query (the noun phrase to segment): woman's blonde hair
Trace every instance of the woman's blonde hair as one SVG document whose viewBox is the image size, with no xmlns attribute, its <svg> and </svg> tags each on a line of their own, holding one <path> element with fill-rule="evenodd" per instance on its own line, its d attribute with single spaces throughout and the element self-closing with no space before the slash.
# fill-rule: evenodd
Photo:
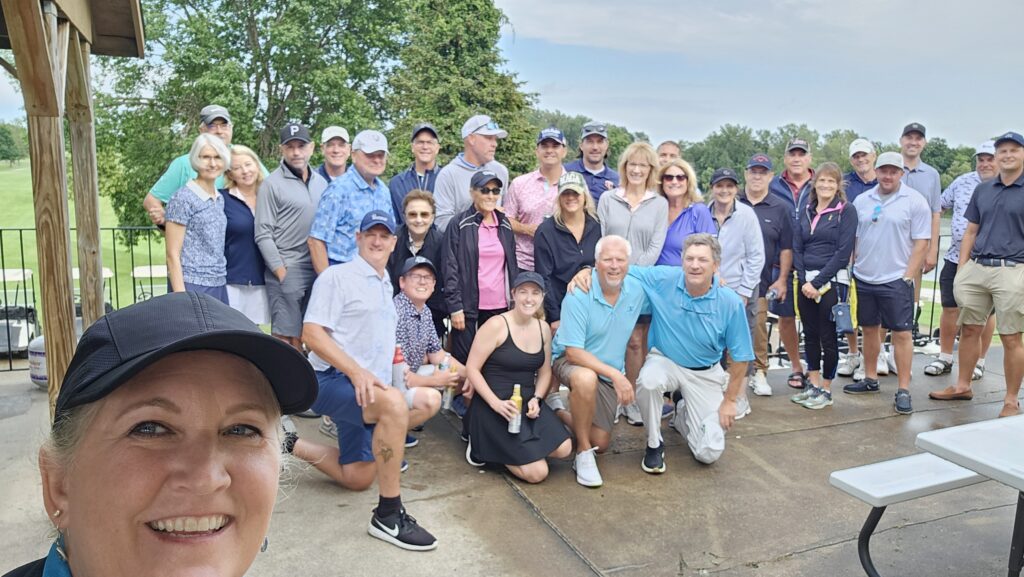
<svg viewBox="0 0 1024 577">
<path fill-rule="evenodd" d="M 658 182 L 658 172 L 659 160 L 655 150 L 648 142 L 634 142 L 627 146 L 620 156 L 618 166 L 618 170 L 620 174 L 620 184 L 625 190 L 627 179 L 627 165 L 630 159 L 638 155 L 642 161 L 647 163 L 650 167 L 645 186 L 645 190 L 657 190 Z"/>
<path fill-rule="evenodd" d="M 658 191 L 662 196 L 666 196 L 664 192 L 663 180 L 665 172 L 671 167 L 675 167 L 681 169 L 687 177 L 686 197 L 689 204 L 698 203 L 704 200 L 697 191 L 696 176 L 695 171 L 689 163 L 682 159 L 674 159 L 669 161 L 659 169 L 657 174 L 658 186 Z"/>
<path fill-rule="evenodd" d="M 256 189 L 258 190 L 264 179 L 261 161 L 255 152 L 247 146 L 241 145 L 232 145 L 230 148 L 231 155 L 248 156 L 254 161 L 257 167 L 257 176 L 255 184 Z M 230 189 L 236 187 L 237 184 L 231 175 L 231 170 L 226 170 L 224 177 L 225 188 Z"/>
<path fill-rule="evenodd" d="M 584 214 L 596 219 L 595 203 L 591 194 L 588 190 L 579 194 L 583 203 Z M 552 217 L 557 224 L 564 226 L 564 222 L 562 214 L 562 209 L 560 205 L 561 192 L 554 198 L 554 205 L 552 211 Z"/>
</svg>

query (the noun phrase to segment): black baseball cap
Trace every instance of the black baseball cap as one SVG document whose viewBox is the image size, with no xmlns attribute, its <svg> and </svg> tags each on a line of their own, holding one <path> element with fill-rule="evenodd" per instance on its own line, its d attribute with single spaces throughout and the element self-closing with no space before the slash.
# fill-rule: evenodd
<svg viewBox="0 0 1024 577">
<path fill-rule="evenodd" d="M 269 381 L 283 414 L 293 414 L 307 410 L 317 398 L 318 384 L 314 371 L 305 357 L 290 345 L 263 332 L 243 314 L 206 294 L 190 292 L 176 292 L 152 298 L 106 314 L 86 329 L 80 340 L 63 381 L 56 401 L 55 422 L 72 409 L 104 398 L 147 367 L 173 353 L 197 350 L 216 350 L 236 355 L 252 363 Z"/>
<path fill-rule="evenodd" d="M 544 278 L 538 273 L 531 271 L 522 271 L 515 278 L 512 286 L 512 290 L 526 283 L 533 283 L 539 286 L 542 292 L 546 290 Z"/>
<path fill-rule="evenodd" d="M 720 168 L 715 170 L 710 181 L 712 186 L 721 181 L 726 180 L 732 180 L 734 183 L 739 184 L 739 179 L 735 171 L 729 168 Z"/>
<path fill-rule="evenodd" d="M 496 180 L 501 184 L 501 179 L 495 172 L 488 170 L 483 170 L 475 173 L 471 178 L 470 187 L 476 189 L 480 189 L 490 182 Z"/>
<path fill-rule="evenodd" d="M 422 256 L 414 256 L 406 259 L 404 262 L 400 272 L 400 276 L 404 276 L 409 273 L 413 269 L 422 266 L 429 268 L 434 275 L 437 276 L 436 268 L 430 259 Z"/>
<path fill-rule="evenodd" d="M 1024 136 L 1016 132 L 1010 131 L 998 137 L 995 141 L 995 146 L 998 147 L 1001 143 L 1006 142 L 1013 142 L 1021 146 L 1024 146 Z"/>
<path fill-rule="evenodd" d="M 810 146 L 807 140 L 800 138 L 794 138 L 788 141 L 785 151 L 786 153 L 790 152 L 794 150 L 802 150 L 805 152 L 810 152 Z"/>
<path fill-rule="evenodd" d="M 910 133 L 915 132 L 920 133 L 922 137 L 926 137 L 926 129 L 922 124 L 914 122 L 909 124 L 905 126 L 902 132 L 901 136 L 905 136 Z"/>
<path fill-rule="evenodd" d="M 439 136 L 437 130 L 434 125 L 428 122 L 423 122 L 417 124 L 413 127 L 411 136 L 411 140 L 415 140 L 416 136 L 422 131 L 426 130 L 432 133 L 435 139 L 439 139 Z"/>
<path fill-rule="evenodd" d="M 299 140 L 305 143 L 313 142 L 308 129 L 300 123 L 288 123 L 281 129 L 280 136 L 280 144 L 285 144 L 290 141 L 295 140 Z"/>
</svg>

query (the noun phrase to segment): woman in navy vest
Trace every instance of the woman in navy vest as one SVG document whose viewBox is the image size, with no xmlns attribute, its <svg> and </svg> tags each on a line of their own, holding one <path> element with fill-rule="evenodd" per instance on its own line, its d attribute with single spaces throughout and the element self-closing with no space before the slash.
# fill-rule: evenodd
<svg viewBox="0 0 1024 577">
<path fill-rule="evenodd" d="M 263 179 L 260 161 L 255 152 L 246 146 L 236 145 L 232 147 L 231 169 L 226 174 L 225 182 L 226 188 L 222 191 L 225 200 L 224 209 L 227 221 L 224 252 L 226 260 L 228 304 L 243 313 L 256 324 L 266 324 L 270 322 L 267 296 L 264 284 L 264 263 L 254 239 L 254 218 L 257 194 Z"/>
</svg>

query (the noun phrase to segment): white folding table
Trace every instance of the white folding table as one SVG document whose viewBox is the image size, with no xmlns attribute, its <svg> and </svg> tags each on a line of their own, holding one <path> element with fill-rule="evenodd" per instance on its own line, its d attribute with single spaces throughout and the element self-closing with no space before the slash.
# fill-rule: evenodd
<svg viewBox="0 0 1024 577">
<path fill-rule="evenodd" d="M 1018 498 L 1012 536 L 1008 575 L 1012 577 L 1019 577 L 1024 563 L 1024 415 L 980 422 L 921 433 L 916 438 L 916 446 L 928 452 L 1018 490 Z"/>
</svg>

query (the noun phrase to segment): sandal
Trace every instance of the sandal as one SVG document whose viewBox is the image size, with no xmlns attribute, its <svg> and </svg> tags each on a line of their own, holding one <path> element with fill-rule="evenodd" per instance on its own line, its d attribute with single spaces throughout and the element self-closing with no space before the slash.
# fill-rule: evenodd
<svg viewBox="0 0 1024 577">
<path fill-rule="evenodd" d="M 929 376 L 938 376 L 950 373 L 952 369 L 953 364 L 949 362 L 940 359 L 936 359 L 924 367 L 924 373 Z"/>
<path fill-rule="evenodd" d="M 787 384 L 790 388 L 799 389 L 804 389 L 808 388 L 809 384 L 806 373 L 794 372 L 787 377 Z"/>
</svg>

